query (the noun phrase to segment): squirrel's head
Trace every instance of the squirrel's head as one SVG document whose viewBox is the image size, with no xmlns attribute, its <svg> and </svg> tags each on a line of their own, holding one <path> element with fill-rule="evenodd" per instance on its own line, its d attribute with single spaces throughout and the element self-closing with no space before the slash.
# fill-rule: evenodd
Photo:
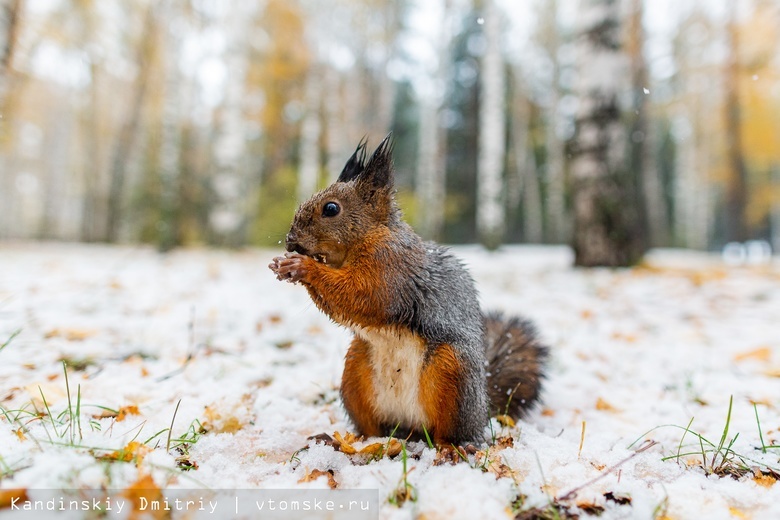
<svg viewBox="0 0 780 520">
<path fill-rule="evenodd" d="M 399 212 L 394 199 L 391 133 L 389 133 L 367 160 L 365 138 L 359 145 L 344 167 L 336 182 L 314 195 L 300 206 L 296 212 L 290 231 L 286 238 L 286 250 L 312 257 L 334 267 L 341 267 L 352 248 L 360 243 L 367 233 L 379 226 L 387 226 L 399 220 Z"/>
</svg>

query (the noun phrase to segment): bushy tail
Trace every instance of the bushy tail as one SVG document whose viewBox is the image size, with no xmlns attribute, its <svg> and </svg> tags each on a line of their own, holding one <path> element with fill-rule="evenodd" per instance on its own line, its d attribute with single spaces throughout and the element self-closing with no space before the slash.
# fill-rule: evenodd
<svg viewBox="0 0 780 520">
<path fill-rule="evenodd" d="M 520 417 L 538 401 L 549 353 L 548 348 L 539 342 L 535 328 L 530 322 L 517 317 L 504 318 L 501 313 L 489 313 L 483 317 L 486 331 L 484 343 L 486 356 L 488 362 L 487 373 L 487 387 L 491 409 L 491 415 L 500 415 L 505 414 L 515 418 Z"/>
</svg>

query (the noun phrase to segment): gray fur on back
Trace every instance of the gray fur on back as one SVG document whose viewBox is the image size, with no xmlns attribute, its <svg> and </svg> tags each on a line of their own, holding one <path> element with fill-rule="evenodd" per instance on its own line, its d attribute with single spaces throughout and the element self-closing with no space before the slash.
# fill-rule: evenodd
<svg viewBox="0 0 780 520">
<path fill-rule="evenodd" d="M 459 403 L 459 422 L 454 436 L 459 439 L 473 441 L 482 441 L 489 411 L 485 373 L 484 325 L 474 281 L 459 260 L 450 253 L 448 249 L 432 242 L 423 242 L 405 224 L 401 224 L 405 229 L 400 234 L 408 240 L 399 241 L 400 247 L 409 248 L 401 257 L 410 260 L 399 271 L 399 285 L 389 285 L 404 288 L 395 294 L 390 303 L 391 321 L 408 328 L 425 339 L 428 345 L 428 357 L 442 344 L 451 344 L 459 357 L 464 371 L 458 396 L 451 397 Z"/>
</svg>

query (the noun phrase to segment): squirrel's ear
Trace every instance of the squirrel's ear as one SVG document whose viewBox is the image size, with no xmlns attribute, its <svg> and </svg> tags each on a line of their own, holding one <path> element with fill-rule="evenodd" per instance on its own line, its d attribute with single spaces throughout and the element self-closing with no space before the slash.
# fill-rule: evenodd
<svg viewBox="0 0 780 520">
<path fill-rule="evenodd" d="M 366 150 L 367 138 L 364 136 L 360 142 L 352 156 L 348 160 L 338 178 L 337 177 L 337 182 L 350 182 L 359 176 L 365 170 L 366 160 Z"/>
<path fill-rule="evenodd" d="M 374 188 L 392 187 L 393 183 L 393 165 L 392 156 L 393 150 L 392 131 L 383 140 L 372 154 L 365 166 L 365 172 L 360 181 L 368 182 Z"/>
</svg>

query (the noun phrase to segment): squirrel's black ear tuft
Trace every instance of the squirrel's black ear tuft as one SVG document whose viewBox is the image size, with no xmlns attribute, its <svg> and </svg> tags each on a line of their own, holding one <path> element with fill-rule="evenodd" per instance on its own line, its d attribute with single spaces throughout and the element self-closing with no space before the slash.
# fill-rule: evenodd
<svg viewBox="0 0 780 520">
<path fill-rule="evenodd" d="M 393 183 L 393 162 L 392 158 L 393 150 L 392 131 L 382 141 L 372 154 L 365 166 L 365 181 L 369 182 L 375 188 L 392 187 Z"/>
<path fill-rule="evenodd" d="M 366 153 L 367 137 L 364 136 L 361 140 L 355 151 L 345 165 L 336 182 L 350 182 L 356 178 L 364 172 L 366 165 Z"/>
</svg>

